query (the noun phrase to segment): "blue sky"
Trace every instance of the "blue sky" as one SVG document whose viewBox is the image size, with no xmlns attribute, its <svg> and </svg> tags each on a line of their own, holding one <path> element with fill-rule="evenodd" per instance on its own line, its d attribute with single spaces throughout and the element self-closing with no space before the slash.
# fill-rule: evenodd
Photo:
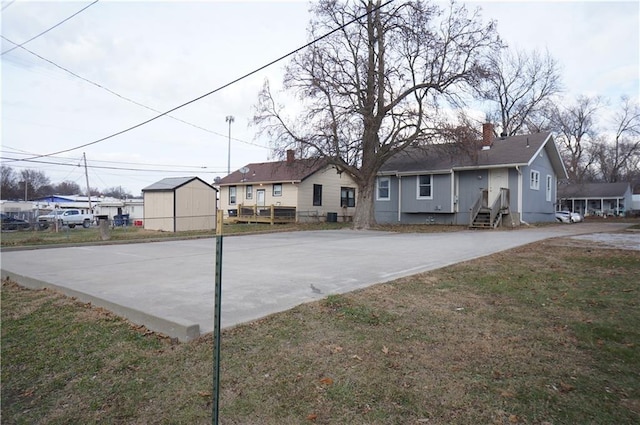
<svg viewBox="0 0 640 425">
<path fill-rule="evenodd" d="M 307 39 L 308 3 L 293 1 L 116 2 L 103 0 L 24 47 L 112 91 L 163 112 L 208 92 L 304 44 Z M 164 117 L 148 125 L 100 143 L 55 156 L 50 162 L 64 162 L 72 166 L 2 161 L 16 169 L 40 168 L 54 183 L 69 179 L 84 187 L 84 170 L 77 166 L 84 151 L 90 166 L 133 168 L 137 170 L 89 169 L 90 186 L 102 189 L 119 185 L 136 195 L 144 187 L 166 177 L 197 175 L 208 181 L 227 173 L 228 115 L 236 117 L 232 127 L 231 170 L 235 170 L 247 163 L 272 160 L 266 140 L 254 139 L 256 129 L 248 125 L 257 94 L 266 77 L 276 86 L 281 82 L 283 62 L 176 112 L 172 115 L 209 131 Z M 638 2 L 484 2 L 467 3 L 482 8 L 484 18 L 497 20 L 500 34 L 509 45 L 526 49 L 548 50 L 561 63 L 566 94 L 570 99 L 578 94 L 603 95 L 615 101 L 621 94 L 639 98 L 640 13 Z M 149 119 L 157 114 L 76 78 L 18 48 L 2 56 L 2 157 L 22 158 L 30 154 L 47 154 L 85 144 Z M 2 2 L 2 35 L 19 44 L 71 15 L 91 2 L 18 2 Z M 13 46 L 2 40 L 2 52 Z"/>
</svg>

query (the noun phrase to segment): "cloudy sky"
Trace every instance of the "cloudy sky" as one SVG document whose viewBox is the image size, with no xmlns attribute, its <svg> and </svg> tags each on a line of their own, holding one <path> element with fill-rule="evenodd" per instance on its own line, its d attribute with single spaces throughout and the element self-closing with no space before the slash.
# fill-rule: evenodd
<svg viewBox="0 0 640 425">
<path fill-rule="evenodd" d="M 209 182 L 248 163 L 272 160 L 266 139 L 255 138 L 256 129 L 249 125 L 258 92 L 266 78 L 274 85 L 281 83 L 283 61 L 173 112 L 146 125 L 98 143 L 93 142 L 136 125 L 177 106 L 211 92 L 307 43 L 308 3 L 300 1 L 219 1 L 179 2 L 153 1 L 127 2 L 101 0 L 45 34 L 23 45 L 32 52 L 15 47 L 10 41 L 21 44 L 90 5 L 91 1 L 40 2 L 2 0 L 2 163 L 18 171 L 28 167 L 41 170 L 55 183 L 67 180 L 85 186 L 84 168 L 80 166 L 84 152 L 88 162 L 90 186 L 102 189 L 119 186 L 137 196 L 142 188 L 166 177 L 197 175 Z M 515 48 L 547 50 L 560 62 L 567 98 L 581 94 L 603 95 L 615 102 L 622 94 L 639 99 L 640 10 L 637 1 L 616 2 L 562 1 L 502 2 L 487 1 L 467 3 L 482 8 L 484 18 L 496 20 L 501 38 Z M 225 117 L 234 116 L 231 126 L 231 159 L 228 165 L 229 125 Z M 57 152 L 61 153 L 35 160 L 42 162 L 14 161 Z"/>
</svg>

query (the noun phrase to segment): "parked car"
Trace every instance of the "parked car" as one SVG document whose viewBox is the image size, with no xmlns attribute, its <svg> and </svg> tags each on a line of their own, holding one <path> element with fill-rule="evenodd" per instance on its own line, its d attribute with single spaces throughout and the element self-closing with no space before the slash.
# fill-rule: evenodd
<svg viewBox="0 0 640 425">
<path fill-rule="evenodd" d="M 578 213 L 567 211 L 559 211 L 554 215 L 556 215 L 556 219 L 558 222 L 570 224 L 571 223 L 575 223 L 583 221 L 583 217 Z"/>
<path fill-rule="evenodd" d="M 578 213 L 572 212 L 571 213 L 571 219 L 573 223 L 575 223 L 582 222 L 584 219 L 582 215 Z"/>
<path fill-rule="evenodd" d="M 0 219 L 1 223 L 1 230 L 26 230 L 30 228 L 30 223 L 24 220 L 16 218 L 12 216 L 7 214 L 1 213 Z"/>
</svg>

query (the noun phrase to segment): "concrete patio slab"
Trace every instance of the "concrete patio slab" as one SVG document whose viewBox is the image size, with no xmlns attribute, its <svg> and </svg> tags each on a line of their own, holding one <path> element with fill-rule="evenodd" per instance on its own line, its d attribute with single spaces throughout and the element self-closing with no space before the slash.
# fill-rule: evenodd
<svg viewBox="0 0 640 425">
<path fill-rule="evenodd" d="M 375 284 L 465 261 L 552 237 L 619 231 L 625 224 L 581 224 L 499 231 L 464 231 L 449 233 L 406 234 L 385 232 L 344 230 L 278 233 L 224 237 L 222 273 L 222 326 L 227 327 L 249 321 L 333 294 L 344 293 Z M 2 252 L 2 278 L 10 277 L 26 287 L 50 287 L 81 300 L 110 310 L 150 329 L 186 341 L 213 330 L 215 262 L 215 238 L 203 239 L 39 249 Z"/>
</svg>

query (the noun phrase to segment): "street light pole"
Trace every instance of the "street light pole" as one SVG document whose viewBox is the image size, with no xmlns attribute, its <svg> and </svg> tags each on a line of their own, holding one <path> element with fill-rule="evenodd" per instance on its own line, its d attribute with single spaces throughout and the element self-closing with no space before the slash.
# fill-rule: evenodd
<svg viewBox="0 0 640 425">
<path fill-rule="evenodd" d="M 232 115 L 228 115 L 225 120 L 229 123 L 228 144 L 228 166 L 227 175 L 231 174 L 230 173 L 230 158 L 231 138 L 231 123 L 234 122 L 234 118 Z"/>
</svg>

